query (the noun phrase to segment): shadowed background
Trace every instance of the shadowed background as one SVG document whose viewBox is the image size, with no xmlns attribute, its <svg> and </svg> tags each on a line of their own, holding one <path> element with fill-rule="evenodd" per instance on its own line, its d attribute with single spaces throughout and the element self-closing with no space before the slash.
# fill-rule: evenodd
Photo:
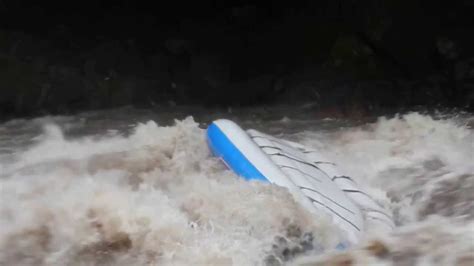
<svg viewBox="0 0 474 266">
<path fill-rule="evenodd" d="M 353 111 L 368 112 L 385 108 L 403 108 L 416 106 L 473 108 L 474 96 L 474 5 L 472 1 L 329 1 L 303 1 L 296 3 L 279 2 L 267 3 L 253 1 L 206 1 L 189 3 L 185 1 L 142 3 L 134 1 L 47 1 L 37 2 L 0 0 L 0 116 L 5 117 L 51 113 L 68 113 L 80 110 L 99 109 L 127 105 L 146 107 L 158 105 L 193 104 L 208 106 L 236 106 L 280 103 L 289 104 L 308 103 L 321 110 L 335 107 L 345 114 Z"/>
</svg>

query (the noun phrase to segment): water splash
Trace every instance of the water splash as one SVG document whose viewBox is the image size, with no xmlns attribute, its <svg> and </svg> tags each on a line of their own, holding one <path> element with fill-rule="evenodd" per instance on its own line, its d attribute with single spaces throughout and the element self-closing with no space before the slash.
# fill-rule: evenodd
<svg viewBox="0 0 474 266">
<path fill-rule="evenodd" d="M 282 111 L 280 116 L 255 118 L 251 115 L 242 115 L 239 120 L 247 127 L 253 127 L 324 150 L 328 158 L 339 163 L 339 167 L 368 189 L 371 195 L 394 212 L 399 227 L 393 234 L 387 235 L 376 231 L 370 232 L 362 244 L 344 252 L 323 253 L 338 242 L 337 230 L 324 220 L 317 220 L 296 204 L 284 189 L 260 183 L 240 180 L 209 154 L 201 127 L 191 118 L 175 121 L 172 126 L 162 126 L 152 121 L 146 122 L 153 115 L 126 109 L 111 117 L 111 112 L 98 112 L 69 117 L 51 117 L 32 120 L 11 121 L 0 125 L 0 193 L 0 265 L 267 265 L 326 263 L 353 265 L 469 265 L 472 261 L 473 240 L 474 133 L 463 121 L 451 116 L 440 119 L 416 113 L 390 118 L 379 118 L 377 122 L 355 126 L 336 120 L 303 120 Z M 198 120 L 206 122 L 217 116 L 204 114 Z M 166 118 L 181 116 L 167 113 Z M 238 109 L 233 115 L 240 116 Z"/>
</svg>

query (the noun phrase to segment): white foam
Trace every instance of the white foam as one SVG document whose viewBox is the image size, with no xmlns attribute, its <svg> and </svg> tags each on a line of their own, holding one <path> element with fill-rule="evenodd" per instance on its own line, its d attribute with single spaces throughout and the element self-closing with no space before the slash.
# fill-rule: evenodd
<svg viewBox="0 0 474 266">
<path fill-rule="evenodd" d="M 92 115 L 86 117 L 53 117 L 36 120 L 18 120 L 0 125 L 0 145 L 6 152 L 0 158 L 0 264 L 49 265 L 198 265 L 256 265 L 264 263 L 266 255 L 274 253 L 275 237 L 283 236 L 290 225 L 295 225 L 304 232 L 311 232 L 323 248 L 333 247 L 338 239 L 334 227 L 321 221 L 314 221 L 283 189 L 263 184 L 240 180 L 210 155 L 204 137 L 204 132 L 191 117 L 166 127 L 151 121 L 134 126 L 129 135 L 111 128 L 104 128 L 104 133 L 72 137 L 68 130 L 87 127 Z M 264 130 L 268 123 L 274 132 L 284 133 L 285 137 L 325 151 L 328 159 L 339 162 L 339 168 L 362 184 L 373 197 L 393 211 L 400 227 L 391 236 L 372 231 L 366 241 L 376 238 L 384 242 L 391 253 L 388 257 L 381 259 L 357 247 L 347 253 L 358 263 L 371 262 L 392 265 L 398 254 L 428 265 L 452 265 L 466 257 L 473 248 L 473 205 L 471 197 L 474 180 L 474 132 L 452 118 L 437 120 L 429 116 L 415 113 L 390 119 L 380 118 L 376 123 L 355 127 L 338 128 L 338 121 L 300 121 L 291 117 L 280 122 L 285 113 L 280 113 L 275 120 L 246 124 Z M 320 250 L 316 248 L 305 255 L 307 260 L 332 260 L 334 255 L 320 256 Z M 109 113 L 96 112 L 97 116 L 107 119 Z M 324 123 L 324 130 L 318 130 L 317 123 Z M 133 110 L 126 110 L 127 116 L 133 118 Z M 124 125 L 135 123 L 124 118 Z M 38 132 L 38 125 L 43 125 L 43 130 Z"/>
</svg>

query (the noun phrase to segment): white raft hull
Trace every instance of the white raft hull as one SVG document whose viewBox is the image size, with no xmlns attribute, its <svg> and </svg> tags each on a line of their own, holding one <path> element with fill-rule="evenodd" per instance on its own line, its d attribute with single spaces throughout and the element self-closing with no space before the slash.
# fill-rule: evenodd
<svg viewBox="0 0 474 266">
<path fill-rule="evenodd" d="M 307 149 L 302 145 L 276 138 L 254 130 L 245 131 L 233 122 L 229 120 L 222 119 L 214 121 L 207 129 L 207 136 L 210 148 L 214 154 L 222 159 L 227 166 L 240 176 L 248 180 L 255 179 L 272 183 L 287 188 L 297 201 L 310 211 L 318 215 L 327 214 L 337 226 L 347 233 L 348 240 L 352 243 L 357 243 L 365 229 L 365 219 L 371 219 L 388 229 L 393 228 L 393 222 L 390 215 L 369 196 L 358 188 L 356 183 L 349 177 L 339 175 L 333 163 L 324 161 L 319 152 Z"/>
</svg>

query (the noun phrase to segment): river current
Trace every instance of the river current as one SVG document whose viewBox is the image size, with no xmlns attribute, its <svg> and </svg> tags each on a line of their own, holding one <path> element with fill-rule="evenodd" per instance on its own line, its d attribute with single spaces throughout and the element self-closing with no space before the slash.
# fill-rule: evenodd
<svg viewBox="0 0 474 266">
<path fill-rule="evenodd" d="M 50 116 L 0 122 L 0 265 L 466 265 L 474 265 L 474 115 L 463 113 L 426 113 L 412 112 L 359 119 L 352 119 L 320 116 L 305 107 L 282 106 L 218 110 L 190 107 L 157 108 L 153 110 L 126 108 L 88 112 L 70 116 Z M 316 219 L 296 203 L 285 189 L 267 184 L 241 180 L 210 154 L 205 139 L 205 127 L 216 118 L 231 118 L 245 128 L 252 128 L 320 150 L 327 158 L 336 163 L 341 171 L 355 180 L 394 215 L 397 228 L 391 233 L 369 230 L 361 243 L 344 251 L 332 250 L 338 240 L 338 231 L 325 220 Z"/>
</svg>

